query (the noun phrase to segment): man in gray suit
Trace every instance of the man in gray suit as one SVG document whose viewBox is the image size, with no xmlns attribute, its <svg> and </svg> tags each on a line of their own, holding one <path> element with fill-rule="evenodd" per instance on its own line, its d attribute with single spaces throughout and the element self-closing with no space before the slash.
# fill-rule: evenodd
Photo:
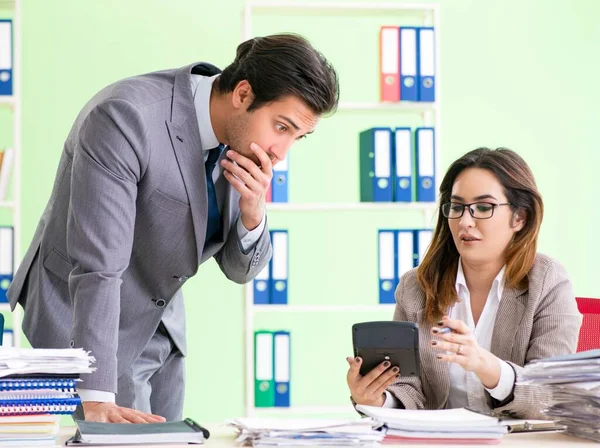
<svg viewBox="0 0 600 448">
<path fill-rule="evenodd" d="M 221 72 L 207 62 L 129 78 L 110 85 L 93 97 L 79 114 L 66 141 L 51 196 L 33 238 L 8 293 L 12 309 L 19 303 L 24 307 L 23 331 L 34 347 L 82 347 L 95 355 L 97 371 L 83 376 L 80 391 L 86 420 L 117 422 L 150 422 L 181 419 L 184 393 L 185 319 L 181 287 L 206 259 L 214 257 L 225 275 L 235 283 L 247 283 L 269 262 L 271 250 L 265 212 L 265 196 L 272 177 L 272 166 L 284 157 L 294 142 L 314 131 L 320 117 L 336 110 L 339 92 L 336 70 L 305 39 L 292 33 L 252 39 L 239 45 L 234 62 Z"/>
</svg>

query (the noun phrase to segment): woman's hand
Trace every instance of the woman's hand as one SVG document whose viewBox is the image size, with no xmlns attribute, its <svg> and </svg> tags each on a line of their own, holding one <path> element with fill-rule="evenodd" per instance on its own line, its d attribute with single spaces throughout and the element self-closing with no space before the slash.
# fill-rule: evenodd
<svg viewBox="0 0 600 448">
<path fill-rule="evenodd" d="M 480 347 L 470 329 L 463 321 L 450 319 L 445 315 L 441 321 L 437 322 L 438 327 L 433 327 L 431 331 L 433 337 L 430 342 L 433 348 L 441 352 L 435 356 L 440 360 L 459 364 L 467 371 L 474 372 L 482 382 L 484 386 L 489 389 L 495 388 L 498 384 L 501 372 L 500 359 L 488 351 Z M 441 333 L 444 327 L 452 329 L 449 333 Z"/>
<path fill-rule="evenodd" d="M 399 367 L 394 367 L 390 369 L 390 361 L 385 361 L 373 369 L 364 376 L 359 373 L 362 362 L 362 358 L 352 358 L 348 357 L 347 361 L 350 367 L 347 374 L 347 382 L 350 389 L 353 400 L 358 404 L 382 407 L 385 402 L 385 390 L 399 378 Z"/>
</svg>

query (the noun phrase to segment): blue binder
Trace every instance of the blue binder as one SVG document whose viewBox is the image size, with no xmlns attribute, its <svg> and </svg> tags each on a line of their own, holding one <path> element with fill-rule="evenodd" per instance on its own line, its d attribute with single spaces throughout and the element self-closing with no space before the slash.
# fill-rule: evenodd
<svg viewBox="0 0 600 448">
<path fill-rule="evenodd" d="M 392 173 L 393 151 L 392 132 L 391 128 L 372 128 L 360 133 L 359 139 L 360 143 L 360 190 L 361 202 L 391 202 L 393 199 L 393 192 Z"/>
<path fill-rule="evenodd" d="M 394 162 L 395 167 L 394 176 L 394 200 L 397 202 L 411 202 L 413 198 L 413 175 L 414 169 L 411 128 L 405 127 L 395 128 L 395 136 L 394 149 L 395 147 Z"/>
<path fill-rule="evenodd" d="M 275 165 L 273 170 L 272 189 L 272 202 L 277 203 L 285 203 L 289 202 L 289 151 L 285 158 Z"/>
<path fill-rule="evenodd" d="M 427 250 L 431 242 L 433 235 L 433 230 L 429 229 L 414 229 L 414 257 L 415 261 L 414 266 L 418 266 L 422 261 Z"/>
<path fill-rule="evenodd" d="M 0 20 L 0 96 L 4 96 L 13 95 L 13 45 L 12 20 Z"/>
<path fill-rule="evenodd" d="M 257 305 L 265 305 L 270 303 L 270 296 L 271 282 L 270 278 L 271 262 L 269 262 L 261 272 L 257 275 L 253 281 L 253 303 Z"/>
<path fill-rule="evenodd" d="M 397 260 L 396 256 L 397 252 L 397 245 L 394 230 L 379 230 L 378 238 L 379 260 L 378 264 L 379 280 L 379 302 L 383 304 L 388 304 L 395 303 L 395 299 L 394 294 L 397 281 Z"/>
<path fill-rule="evenodd" d="M 435 130 L 431 127 L 418 127 L 415 133 L 416 158 L 417 178 L 417 201 L 422 202 L 435 202 L 436 198 L 435 183 Z"/>
<path fill-rule="evenodd" d="M 415 237 L 412 229 L 396 230 L 396 241 L 397 261 L 396 274 L 397 272 L 396 283 L 396 287 L 404 274 L 414 268 L 414 251 Z"/>
<path fill-rule="evenodd" d="M 0 302 L 4 303 L 8 303 L 7 291 L 13 279 L 14 242 L 14 234 L 13 227 L 3 226 L 5 227 L 0 227 Z"/>
<path fill-rule="evenodd" d="M 419 100 L 425 102 L 435 102 L 435 32 L 433 27 L 420 27 L 418 30 L 418 48 L 419 68 L 418 70 Z"/>
<path fill-rule="evenodd" d="M 288 251 L 288 232 L 285 230 L 272 230 L 271 235 L 273 254 L 271 261 L 271 304 L 288 304 L 288 266 L 289 262 Z"/>
<path fill-rule="evenodd" d="M 290 407 L 290 385 L 291 355 L 290 331 L 276 331 L 274 334 L 274 369 L 275 391 L 275 407 Z"/>
<path fill-rule="evenodd" d="M 418 101 L 418 62 L 419 58 L 418 53 L 418 42 L 417 27 L 400 27 L 400 101 Z"/>
</svg>

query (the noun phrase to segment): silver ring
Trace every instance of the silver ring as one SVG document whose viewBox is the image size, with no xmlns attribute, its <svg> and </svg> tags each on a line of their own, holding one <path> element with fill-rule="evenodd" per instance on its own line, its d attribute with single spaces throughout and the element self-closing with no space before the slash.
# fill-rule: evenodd
<svg viewBox="0 0 600 448">
<path fill-rule="evenodd" d="M 459 355 L 457 354 L 461 354 L 462 345 L 460 344 L 459 343 L 458 348 L 456 354 Z"/>
</svg>

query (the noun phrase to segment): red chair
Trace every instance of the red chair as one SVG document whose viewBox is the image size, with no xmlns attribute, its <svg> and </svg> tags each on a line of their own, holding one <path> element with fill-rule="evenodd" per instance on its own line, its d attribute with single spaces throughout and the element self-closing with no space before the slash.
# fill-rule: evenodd
<svg viewBox="0 0 600 448">
<path fill-rule="evenodd" d="M 578 345 L 577 350 L 579 352 L 594 349 L 600 349 L 600 299 L 588 298 L 576 298 L 579 311 L 583 314 L 583 321 L 580 330 Z"/>
</svg>

